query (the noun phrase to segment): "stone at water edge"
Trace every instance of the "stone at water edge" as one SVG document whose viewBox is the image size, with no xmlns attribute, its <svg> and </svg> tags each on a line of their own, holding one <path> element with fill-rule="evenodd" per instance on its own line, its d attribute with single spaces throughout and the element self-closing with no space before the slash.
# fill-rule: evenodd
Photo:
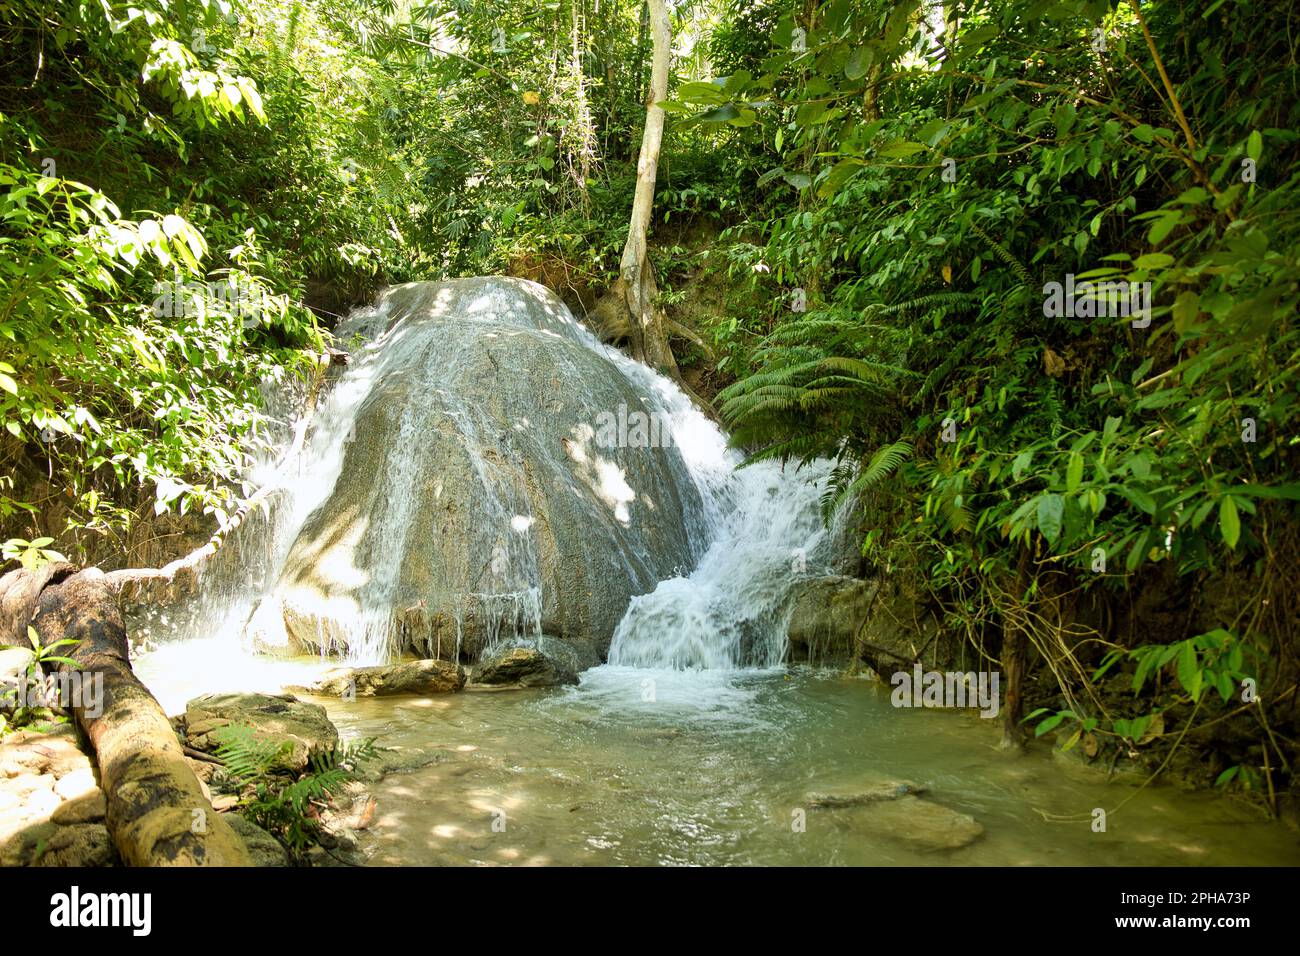
<svg viewBox="0 0 1300 956">
<path fill-rule="evenodd" d="M 85 823 L 58 827 L 51 834 L 42 854 L 32 865 L 44 867 L 101 867 L 117 865 L 120 861 L 106 826 L 101 823 Z"/>
<path fill-rule="evenodd" d="M 7 737 L 0 746 L 0 779 L 18 776 L 26 773 L 51 774 L 57 779 L 70 772 L 90 766 L 89 757 L 80 749 L 76 729 L 69 723 L 58 723 L 41 730 L 29 729 L 16 731 Z"/>
<path fill-rule="evenodd" d="M 309 686 L 289 686 L 286 690 L 330 697 L 372 697 L 404 694 L 425 695 L 457 692 L 463 688 L 466 679 L 463 669 L 453 662 L 426 659 L 387 665 L 353 668 L 336 668 L 327 672 L 317 681 Z"/>
<path fill-rule="evenodd" d="M 855 638 L 876 599 L 880 582 L 839 575 L 808 578 L 796 585 L 793 609 L 787 626 L 790 659 L 823 665 L 830 663 L 846 664 L 853 659 Z"/>
<path fill-rule="evenodd" d="M 288 853 L 275 837 L 238 813 L 229 813 L 224 818 L 246 845 L 255 866 L 264 867 L 285 867 L 289 865 Z"/>
<path fill-rule="evenodd" d="M 72 798 L 61 804 L 51 815 L 52 822 L 62 825 L 102 822 L 106 815 L 106 801 L 103 792 L 97 788 L 95 790 L 80 797 Z"/>
<path fill-rule="evenodd" d="M 320 705 L 301 701 L 291 695 L 246 694 L 208 694 L 191 700 L 186 704 L 185 720 L 187 743 L 196 750 L 212 753 L 220 744 L 217 731 L 232 724 L 253 726 L 256 740 L 288 745 L 273 764 L 274 768 L 297 772 L 307 769 L 311 755 L 328 752 L 338 745 L 338 732 Z"/>
<path fill-rule="evenodd" d="M 554 686 L 578 683 L 577 671 L 565 662 L 547 654 L 535 647 L 517 646 L 502 648 L 486 653 L 475 668 L 472 677 L 474 683 L 485 685 L 507 685 L 512 684 L 528 687 Z"/>
</svg>

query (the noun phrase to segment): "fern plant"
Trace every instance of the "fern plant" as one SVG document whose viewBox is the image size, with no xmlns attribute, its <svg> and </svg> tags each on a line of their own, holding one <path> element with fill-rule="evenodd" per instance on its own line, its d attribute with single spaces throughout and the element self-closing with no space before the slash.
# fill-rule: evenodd
<svg viewBox="0 0 1300 956">
<path fill-rule="evenodd" d="M 881 446 L 860 470 L 855 463 L 848 462 L 842 463 L 832 473 L 828 486 L 821 499 L 823 517 L 828 521 L 844 505 L 894 474 L 913 451 L 912 445 L 904 440 Z"/>
<path fill-rule="evenodd" d="M 218 746 L 215 753 L 234 782 L 245 817 L 274 836 L 296 859 L 318 842 L 321 829 L 313 807 L 329 802 L 355 775 L 356 767 L 376 754 L 372 739 L 338 743 L 332 749 L 311 756 L 308 770 L 296 779 L 274 772 L 276 761 L 293 744 L 260 739 L 249 725 L 230 725 L 217 731 Z"/>
</svg>

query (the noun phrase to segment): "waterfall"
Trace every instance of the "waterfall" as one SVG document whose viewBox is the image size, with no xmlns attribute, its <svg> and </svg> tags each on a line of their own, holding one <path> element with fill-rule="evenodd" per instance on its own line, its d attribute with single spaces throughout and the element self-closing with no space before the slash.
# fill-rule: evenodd
<svg viewBox="0 0 1300 956">
<path fill-rule="evenodd" d="M 541 543 L 558 523 L 576 524 L 580 536 L 561 539 L 567 552 L 582 551 L 583 567 L 629 587 L 603 632 L 611 664 L 689 669 L 771 666 L 783 660 L 790 596 L 799 580 L 825 566 L 829 546 L 818 503 L 830 466 L 820 461 L 801 469 L 766 462 L 745 468 L 723 434 L 671 381 L 599 341 L 550 293 L 522 280 L 476 279 L 392 287 L 374 305 L 353 312 L 336 334 L 354 350 L 315 414 L 306 446 L 282 476 L 270 514 L 246 524 L 201 572 L 197 599 L 182 620 L 154 620 L 180 636 L 234 635 L 263 649 L 290 644 L 286 621 L 296 614 L 309 622 L 307 640 L 323 654 L 342 653 L 355 663 L 383 662 L 406 647 L 434 657 L 484 653 L 500 643 L 542 641 L 545 614 L 557 614 L 554 590 L 568 585 Z M 423 525 L 440 508 L 472 530 L 472 539 L 449 542 Z M 431 552 L 453 547 L 460 564 L 423 579 L 410 570 Z M 444 488 L 442 448 L 451 446 L 469 490 Z M 312 592 L 308 616 L 285 594 L 322 576 L 329 583 Z M 274 452 L 249 477 L 254 486 L 273 472 Z M 636 416 L 638 407 L 650 414 L 650 435 L 638 434 Z M 364 459 L 367 443 L 380 443 L 382 461 Z M 478 638 L 473 649 L 461 648 L 472 619 Z M 342 564 L 320 542 L 336 547 L 346 543 Z"/>
<path fill-rule="evenodd" d="M 652 593 L 634 598 L 615 633 L 609 655 L 610 664 L 635 667 L 685 669 L 724 669 L 777 666 L 785 659 L 791 594 L 799 581 L 827 569 L 830 536 L 822 519 L 820 498 L 830 471 L 830 463 L 819 460 L 801 470 L 767 461 L 738 470 L 730 477 L 732 506 L 705 555 L 689 575 L 663 581 Z"/>
</svg>

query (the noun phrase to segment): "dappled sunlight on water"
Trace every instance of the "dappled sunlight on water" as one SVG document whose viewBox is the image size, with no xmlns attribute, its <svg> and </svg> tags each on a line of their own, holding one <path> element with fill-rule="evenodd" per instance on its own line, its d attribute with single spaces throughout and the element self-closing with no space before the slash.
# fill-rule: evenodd
<svg viewBox="0 0 1300 956">
<path fill-rule="evenodd" d="M 893 709 L 886 690 L 868 681 L 785 671 L 689 672 L 603 667 L 584 673 L 581 687 L 562 690 L 467 693 L 428 703 L 406 699 L 324 702 L 345 736 L 375 736 L 413 762 L 437 758 L 433 764 L 387 777 L 373 788 L 379 807 L 362 843 L 374 864 L 572 864 L 1199 865 L 1300 863 L 1299 838 L 1224 797 L 1150 786 L 1108 819 L 1107 833 L 1092 833 L 1091 814 L 1096 806 L 1112 810 L 1136 790 L 1134 781 L 1108 783 L 1091 770 L 1053 760 L 1044 748 L 1019 757 L 997 751 L 997 726 L 972 715 Z M 950 851 L 919 851 L 860 808 L 832 810 L 809 807 L 809 792 L 844 791 L 886 780 L 907 780 L 929 788 L 927 799 L 975 818 L 986 832 L 970 846 Z M 792 822 L 802 809 L 806 832 L 795 832 Z"/>
</svg>

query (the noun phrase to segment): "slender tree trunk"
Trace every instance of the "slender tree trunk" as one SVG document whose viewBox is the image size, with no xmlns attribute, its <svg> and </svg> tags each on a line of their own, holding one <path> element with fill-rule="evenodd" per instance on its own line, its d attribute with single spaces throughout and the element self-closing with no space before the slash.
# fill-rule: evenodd
<svg viewBox="0 0 1300 956">
<path fill-rule="evenodd" d="M 648 0 L 647 6 L 653 50 L 650 90 L 646 101 L 647 113 L 637 166 L 637 178 L 627 240 L 621 257 L 619 278 L 587 317 L 598 333 L 607 340 L 626 339 L 634 357 L 671 378 L 705 411 L 712 412 L 711 406 L 687 385 L 680 374 L 669 340 L 669 331 L 694 341 L 707 356 L 712 352 L 698 335 L 668 318 L 657 304 L 657 283 L 647 255 L 647 236 L 652 217 L 658 162 L 662 142 L 665 116 L 658 104 L 667 97 L 671 52 L 671 35 L 669 13 L 665 0 Z"/>
<path fill-rule="evenodd" d="M 577 167 L 573 171 L 579 193 L 579 202 L 585 216 L 590 214 L 590 202 L 587 182 L 590 177 L 596 146 L 596 136 L 588 96 L 586 75 L 582 57 L 582 37 L 586 20 L 582 7 L 583 0 L 573 0 L 570 7 L 571 23 L 571 57 L 570 68 L 575 98 L 573 121 L 571 125 L 572 149 L 577 155 Z"/>
<path fill-rule="evenodd" d="M 664 124 L 664 111 L 656 104 L 667 97 L 671 38 L 666 0 L 647 0 L 653 48 L 651 79 L 647 102 L 647 112 L 637 167 L 637 178 L 628 236 L 620 263 L 620 290 L 631 316 L 630 335 L 633 355 L 657 369 L 676 371 L 676 365 L 656 313 L 655 304 L 657 289 L 652 269 L 647 258 L 647 235 L 653 212 L 653 203 Z"/>
</svg>

